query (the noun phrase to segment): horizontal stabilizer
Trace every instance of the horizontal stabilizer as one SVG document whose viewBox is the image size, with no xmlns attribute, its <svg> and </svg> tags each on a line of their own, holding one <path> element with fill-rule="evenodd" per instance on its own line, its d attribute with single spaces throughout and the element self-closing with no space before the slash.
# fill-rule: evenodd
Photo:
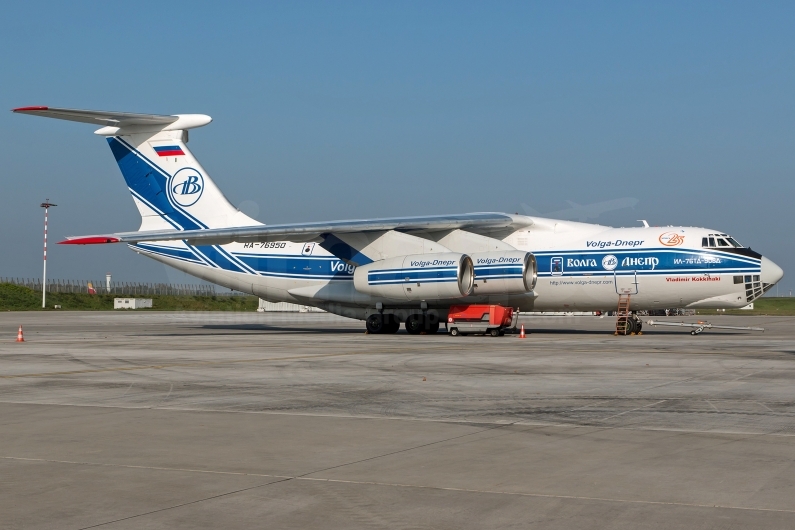
<svg viewBox="0 0 795 530">
<path fill-rule="evenodd" d="M 133 125 L 167 125 L 177 121 L 178 116 L 158 115 L 117 112 L 70 109 L 41 106 L 14 108 L 13 112 L 52 118 L 93 124 L 103 126 L 109 125 L 119 127 Z"/>
<path fill-rule="evenodd" d="M 51 118 L 92 124 L 102 126 L 96 133 L 106 136 L 151 130 L 184 130 L 203 126 L 211 122 L 213 118 L 200 114 L 162 115 L 133 113 L 110 111 L 103 111 L 72 109 L 43 106 L 13 108 L 13 112 Z"/>
</svg>

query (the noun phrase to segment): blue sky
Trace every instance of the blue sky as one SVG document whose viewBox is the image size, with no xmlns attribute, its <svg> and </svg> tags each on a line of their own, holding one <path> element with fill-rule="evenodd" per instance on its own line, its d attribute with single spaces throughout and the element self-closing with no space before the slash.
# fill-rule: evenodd
<svg viewBox="0 0 795 530">
<path fill-rule="evenodd" d="M 267 223 L 362 217 L 484 211 L 522 212 L 523 203 L 543 213 L 568 208 L 567 200 L 585 204 L 623 197 L 637 198 L 637 206 L 602 214 L 595 222 L 627 227 L 644 218 L 657 225 L 680 224 L 711 227 L 729 233 L 778 262 L 787 272 L 780 289 L 795 288 L 795 251 L 792 247 L 795 119 L 795 5 L 790 2 L 467 3 L 463 2 L 211 3 L 84 3 L 29 2 L 5 5 L 0 27 L 3 81 L 0 99 L 6 108 L 36 105 L 158 113 L 205 113 L 214 117 L 213 125 L 192 132 L 190 147 L 230 200 Z M 0 197 L 0 276 L 40 276 L 42 211 L 37 205 L 47 196 L 59 205 L 52 214 L 51 237 L 136 229 L 140 220 L 106 143 L 87 125 L 40 119 L 0 112 L 0 155 L 5 164 Z M 50 277 L 90 279 L 111 271 L 116 279 L 130 281 L 186 281 L 183 277 L 120 246 L 55 248 L 51 252 Z"/>
</svg>

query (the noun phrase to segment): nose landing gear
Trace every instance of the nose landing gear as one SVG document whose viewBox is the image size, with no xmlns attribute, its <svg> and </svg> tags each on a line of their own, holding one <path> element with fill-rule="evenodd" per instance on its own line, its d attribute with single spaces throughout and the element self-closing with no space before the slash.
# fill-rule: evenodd
<svg viewBox="0 0 795 530">
<path fill-rule="evenodd" d="M 642 334 L 643 321 L 635 315 L 629 315 L 625 317 L 620 317 L 617 327 L 616 335 L 635 335 Z"/>
</svg>

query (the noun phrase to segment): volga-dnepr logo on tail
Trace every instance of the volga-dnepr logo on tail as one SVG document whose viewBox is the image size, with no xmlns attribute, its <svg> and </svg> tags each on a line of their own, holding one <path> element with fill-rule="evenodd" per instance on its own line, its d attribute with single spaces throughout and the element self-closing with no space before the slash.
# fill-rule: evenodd
<svg viewBox="0 0 795 530">
<path fill-rule="evenodd" d="M 201 197 L 204 186 L 204 180 L 201 174 L 196 169 L 190 168 L 182 168 L 172 176 L 168 185 L 169 193 L 169 197 L 172 203 L 184 207 L 188 207 L 194 205 Z"/>
</svg>

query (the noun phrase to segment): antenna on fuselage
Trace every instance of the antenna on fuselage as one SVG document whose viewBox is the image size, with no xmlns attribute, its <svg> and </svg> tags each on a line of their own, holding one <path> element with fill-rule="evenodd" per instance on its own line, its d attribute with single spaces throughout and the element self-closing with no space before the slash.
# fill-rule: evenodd
<svg viewBox="0 0 795 530">
<path fill-rule="evenodd" d="M 644 228 L 649 228 L 649 224 L 648 224 L 647 220 L 638 220 L 638 221 L 643 223 Z"/>
</svg>

